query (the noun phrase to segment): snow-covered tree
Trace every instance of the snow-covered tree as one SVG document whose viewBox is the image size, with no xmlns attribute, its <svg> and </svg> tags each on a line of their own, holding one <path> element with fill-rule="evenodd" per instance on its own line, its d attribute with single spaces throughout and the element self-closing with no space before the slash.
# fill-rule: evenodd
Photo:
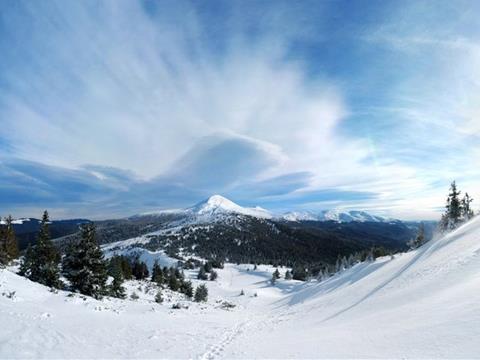
<svg viewBox="0 0 480 360">
<path fill-rule="evenodd" d="M 196 288 L 194 299 L 197 302 L 206 302 L 208 298 L 208 290 L 207 288 L 203 283 Z"/>
<path fill-rule="evenodd" d="M 177 291 L 180 289 L 181 283 L 180 279 L 177 276 L 174 270 L 172 268 L 168 279 L 168 284 L 169 288 L 173 291 Z"/>
<path fill-rule="evenodd" d="M 151 280 L 159 285 L 163 283 L 164 281 L 164 275 L 162 269 L 159 264 L 157 260 L 155 260 L 152 270 L 152 275 Z"/>
<path fill-rule="evenodd" d="M 450 187 L 450 191 L 447 198 L 446 211 L 444 220 L 441 224 L 445 227 L 444 230 L 448 230 L 455 229 L 460 223 L 462 219 L 462 204 L 459 196 L 460 196 L 461 192 L 457 190 L 457 186 L 455 181 L 453 181 Z"/>
<path fill-rule="evenodd" d="M 425 234 L 425 230 L 424 223 L 422 222 L 419 227 L 418 232 L 415 238 L 416 239 L 413 239 L 407 243 L 411 249 L 415 249 L 423 245 L 426 241 Z"/>
<path fill-rule="evenodd" d="M 162 291 L 159 289 L 156 294 L 154 299 L 156 303 L 162 303 L 163 301 Z"/>
<path fill-rule="evenodd" d="M 191 298 L 194 296 L 193 289 L 193 287 L 191 281 L 182 281 L 182 283 L 180 287 L 181 292 L 187 296 L 185 297 Z"/>
<path fill-rule="evenodd" d="M 124 299 L 126 297 L 125 288 L 123 285 L 124 278 L 122 268 L 121 257 L 115 256 L 110 259 L 108 267 L 108 275 L 113 276 L 113 281 L 109 286 L 108 291 L 109 295 L 115 297 Z"/>
<path fill-rule="evenodd" d="M 211 281 L 215 281 L 218 277 L 218 273 L 216 271 L 212 270 L 210 273 L 209 280 Z"/>
<path fill-rule="evenodd" d="M 285 280 L 290 280 L 292 279 L 292 275 L 290 271 L 288 269 L 285 273 Z"/>
<path fill-rule="evenodd" d="M 462 199 L 459 198 L 461 193 L 457 188 L 456 182 L 453 181 L 450 188 L 450 191 L 447 198 L 446 210 L 442 217 L 438 228 L 442 231 L 452 230 L 456 228 L 464 222 L 470 220 L 474 215 L 471 205 L 473 199 L 466 192 Z"/>
<path fill-rule="evenodd" d="M 52 287 L 60 287 L 61 283 L 59 279 L 59 272 L 60 254 L 53 244 L 50 238 L 49 224 L 50 222 L 48 212 L 46 210 L 42 217 L 42 219 L 36 245 L 30 248 L 25 255 L 19 272 L 33 281 Z"/>
<path fill-rule="evenodd" d="M 198 274 L 197 277 L 200 280 L 208 280 L 208 276 L 207 274 L 204 266 L 201 266 Z"/>
<path fill-rule="evenodd" d="M 78 244 L 73 244 L 67 249 L 65 257 L 63 261 L 63 269 L 66 277 L 70 282 L 72 289 L 78 291 L 83 294 L 99 298 L 106 293 L 107 268 L 103 254 L 97 243 L 95 235 L 95 226 L 92 224 L 85 224 L 81 230 L 81 239 Z"/>
<path fill-rule="evenodd" d="M 0 264 L 8 264 L 12 260 L 18 257 L 19 254 L 18 247 L 13 226 L 13 220 L 11 216 L 5 217 L 5 225 L 0 225 Z"/>
<path fill-rule="evenodd" d="M 134 278 L 138 280 L 142 280 L 147 278 L 149 277 L 149 273 L 148 268 L 145 262 L 141 261 L 137 256 L 133 261 L 132 268 L 132 274 Z"/>
<path fill-rule="evenodd" d="M 274 279 L 280 279 L 281 276 L 279 271 L 278 268 L 274 271 L 274 272 L 272 276 L 276 278 Z"/>
<path fill-rule="evenodd" d="M 465 194 L 462 200 L 462 216 L 465 221 L 471 220 L 470 219 L 474 217 L 474 212 L 472 208 L 471 209 L 471 204 L 473 200 L 469 195 L 470 194 L 466 193 Z"/>
</svg>

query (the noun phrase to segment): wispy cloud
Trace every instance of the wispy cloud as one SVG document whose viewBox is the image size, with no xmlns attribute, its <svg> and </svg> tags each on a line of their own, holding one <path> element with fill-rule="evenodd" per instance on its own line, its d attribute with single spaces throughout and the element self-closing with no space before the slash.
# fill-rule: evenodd
<svg viewBox="0 0 480 360">
<path fill-rule="evenodd" d="M 453 177 L 462 177 L 471 186 L 478 185 L 479 171 L 471 169 L 478 160 L 479 109 L 478 105 L 480 57 L 478 27 L 469 13 L 476 4 L 460 4 L 452 11 L 447 3 L 411 2 L 357 10 L 368 15 L 363 21 L 355 17 L 355 4 L 348 2 L 257 3 L 243 2 L 183 2 L 85 1 L 66 4 L 60 1 L 22 2 L 3 8 L 0 25 L 0 107 L 1 192 L 3 199 L 0 211 L 28 212 L 37 207 L 57 207 L 60 214 L 96 212 L 95 216 L 126 214 L 145 208 L 185 205 L 217 191 L 245 202 L 277 208 L 339 206 L 360 207 L 403 215 L 420 216 L 419 205 L 432 210 L 443 200 L 443 191 Z M 344 24 L 341 30 L 331 24 L 333 19 Z"/>
</svg>

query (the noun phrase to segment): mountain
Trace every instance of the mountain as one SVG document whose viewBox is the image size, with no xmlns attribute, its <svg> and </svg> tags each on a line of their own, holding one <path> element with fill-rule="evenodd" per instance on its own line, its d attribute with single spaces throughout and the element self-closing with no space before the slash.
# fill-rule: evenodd
<svg viewBox="0 0 480 360">
<path fill-rule="evenodd" d="M 373 247 L 381 248 L 379 252 L 388 253 L 405 249 L 407 241 L 415 235 L 416 230 L 414 226 L 407 226 L 400 222 L 386 222 L 362 212 L 352 212 L 348 218 L 342 213 L 325 212 L 313 218 L 302 217 L 302 221 L 285 221 L 283 217 L 275 215 L 259 207 L 253 208 L 243 207 L 219 195 L 215 195 L 186 209 L 164 210 L 140 214 L 125 219 L 102 221 L 97 222 L 97 236 L 101 244 L 116 244 L 112 251 L 125 247 L 143 249 L 154 252 L 163 251 L 173 257 L 197 256 L 205 258 L 213 257 L 234 262 L 254 263 L 304 264 L 318 269 L 321 264 L 334 263 L 338 256 L 347 256 L 353 253 L 367 251 Z M 69 240 L 60 238 L 61 243 Z"/>
<path fill-rule="evenodd" d="M 303 282 L 283 279 L 287 268 L 278 268 L 282 276 L 275 284 L 270 283 L 275 266 L 226 263 L 224 269 L 217 269 L 218 281 L 203 281 L 196 279 L 197 269 L 185 271 L 185 275 L 194 285 L 205 284 L 208 288 L 209 297 L 206 303 L 193 303 L 177 292 L 162 288 L 164 302 L 160 305 L 153 300 L 159 288 L 154 283 L 132 280 L 125 282 L 128 298 L 124 300 L 106 297 L 100 300 L 61 290 L 55 291 L 14 274 L 15 268 L 0 268 L 0 316 L 2 320 L 0 358 L 77 358 L 81 355 L 90 358 L 194 358 L 201 359 L 290 358 L 295 359 L 318 358 L 371 358 L 426 359 L 478 358 L 480 330 L 480 241 L 480 216 L 449 234 L 434 239 L 418 249 L 357 264 L 323 281 Z M 328 223 L 332 226 L 349 226 L 353 223 Z M 182 304 L 182 309 L 171 309 L 175 304 Z M 129 298 L 135 292 L 137 300 Z"/>
<path fill-rule="evenodd" d="M 243 215 L 258 218 L 269 219 L 274 216 L 266 210 L 259 207 L 251 208 L 243 207 L 220 195 L 213 195 L 207 199 L 198 203 L 194 206 L 183 209 L 174 209 L 149 212 L 135 215 L 131 218 L 152 217 L 156 216 L 159 217 L 183 217 L 187 219 L 191 222 L 203 223 L 220 221 L 225 220 L 228 216 Z"/>
<path fill-rule="evenodd" d="M 226 215 L 233 215 L 231 214 L 244 215 L 259 218 L 268 219 L 272 218 L 272 214 L 266 210 L 259 207 L 251 208 L 243 207 L 220 195 L 214 195 L 207 199 L 186 210 L 186 212 L 198 217 L 205 221 L 209 221 L 224 217 Z"/>
<path fill-rule="evenodd" d="M 40 220 L 33 218 L 21 218 L 13 220 L 13 226 L 19 246 L 20 250 L 25 249 L 28 245 L 30 243 L 34 244 L 40 227 Z M 70 219 L 66 220 L 54 220 L 49 223 L 49 228 L 52 238 L 57 238 L 76 233 L 79 229 L 80 225 L 91 222 L 90 220 L 84 219 Z M 4 224 L 3 220 L 0 224 Z"/>
<path fill-rule="evenodd" d="M 288 221 L 324 221 L 347 222 L 386 222 L 399 221 L 392 219 L 374 215 L 368 213 L 363 211 L 352 210 L 348 211 L 343 211 L 335 209 L 333 210 L 324 210 L 318 213 L 310 211 L 302 211 L 288 212 L 282 215 L 281 219 Z"/>
<path fill-rule="evenodd" d="M 220 195 L 213 195 L 207 199 L 191 207 L 183 209 L 173 209 L 150 212 L 135 215 L 131 218 L 136 218 L 153 216 L 162 217 L 183 217 L 188 218 L 192 222 L 204 223 L 209 222 L 216 222 L 224 220 L 230 216 L 243 215 L 263 219 L 272 219 L 290 221 L 325 221 L 348 222 L 356 221 L 359 222 L 385 222 L 398 221 L 392 219 L 370 214 L 364 211 L 351 210 L 349 211 L 342 211 L 338 209 L 328 210 L 324 210 L 319 212 L 307 211 L 297 211 L 287 212 L 283 214 L 276 214 L 260 207 L 251 208 L 247 207 L 243 207 Z"/>
</svg>

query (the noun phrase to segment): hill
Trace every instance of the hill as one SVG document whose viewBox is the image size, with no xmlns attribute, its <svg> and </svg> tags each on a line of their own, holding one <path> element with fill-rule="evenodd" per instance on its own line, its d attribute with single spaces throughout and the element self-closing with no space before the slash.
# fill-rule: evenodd
<svg viewBox="0 0 480 360">
<path fill-rule="evenodd" d="M 136 292 L 141 295 L 137 301 L 105 298 L 101 301 L 61 291 L 57 293 L 16 275 L 10 270 L 0 269 L 0 316 L 2 320 L 0 358 L 197 358 L 204 359 L 227 358 L 476 358 L 480 350 L 478 339 L 480 335 L 480 260 L 480 217 L 449 234 L 430 242 L 414 251 L 359 264 L 322 282 L 313 281 L 305 283 L 280 278 L 274 286 L 269 283 L 274 267 L 262 265 L 255 269 L 250 265 L 226 264 L 225 269 L 218 269 L 219 280 L 203 282 L 195 279 L 195 271 L 189 269 L 185 275 L 196 284 L 205 283 L 209 290 L 209 301 L 204 304 L 191 303 L 180 296 L 166 292 L 164 304 L 156 304 L 153 299 L 156 290 L 143 281 L 127 282 L 128 293 Z M 172 304 L 183 303 L 181 310 L 172 310 Z M 244 290 L 245 296 L 239 296 L 240 290 Z M 279 268 L 282 275 L 287 269 Z"/>
</svg>

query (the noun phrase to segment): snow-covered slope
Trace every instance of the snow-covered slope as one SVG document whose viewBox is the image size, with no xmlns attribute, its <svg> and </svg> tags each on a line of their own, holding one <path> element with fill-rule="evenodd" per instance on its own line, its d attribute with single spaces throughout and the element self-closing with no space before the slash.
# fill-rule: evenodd
<svg viewBox="0 0 480 360">
<path fill-rule="evenodd" d="M 268 281 L 274 268 L 260 265 L 255 271 L 250 265 L 226 265 L 215 282 L 207 282 L 210 295 L 208 304 L 189 303 L 189 309 L 171 310 L 175 297 L 161 305 L 153 303 L 154 291 L 148 290 L 146 285 L 136 282 L 129 284 L 129 291 L 143 289 L 139 301 L 107 299 L 100 301 L 77 296 L 71 297 L 65 292 L 54 293 L 7 270 L 0 270 L 0 358 L 193 358 L 204 359 L 227 358 L 477 358 L 480 352 L 480 217 L 446 236 L 432 241 L 415 251 L 360 264 L 323 282 L 302 283 L 280 279 L 273 287 Z M 235 304 L 234 308 L 226 309 L 221 306 L 224 300 Z M 186 272 L 196 285 L 195 272 Z M 243 288 L 245 296 L 238 295 Z M 286 269 L 280 269 L 282 276 Z"/>
<path fill-rule="evenodd" d="M 345 211 L 336 209 L 332 210 L 324 210 L 317 213 L 310 211 L 300 211 L 290 212 L 283 214 L 282 219 L 289 221 L 325 221 L 348 222 L 389 222 L 394 220 L 387 218 L 375 215 L 373 215 L 363 211 L 359 211 L 355 210 Z"/>
<path fill-rule="evenodd" d="M 346 358 L 478 358 L 480 351 L 480 268 L 480 217 L 445 237 L 435 240 L 412 252 L 379 259 L 373 263 L 360 264 L 322 283 L 307 285 L 277 302 L 270 321 L 239 338 L 225 357 L 239 357 L 237 352 L 256 339 L 263 339 L 256 343 L 254 356 L 274 358 L 309 358 L 313 357 Z"/>
</svg>

